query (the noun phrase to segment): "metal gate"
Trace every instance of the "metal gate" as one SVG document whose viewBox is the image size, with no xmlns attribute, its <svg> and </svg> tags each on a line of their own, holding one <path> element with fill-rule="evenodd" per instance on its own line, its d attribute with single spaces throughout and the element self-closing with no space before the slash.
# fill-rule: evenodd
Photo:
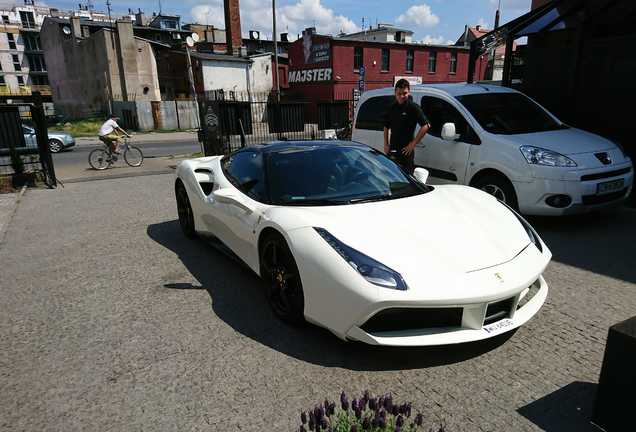
<svg viewBox="0 0 636 432">
<path fill-rule="evenodd" d="M 57 182 L 54 167 L 48 144 L 48 133 L 44 111 L 41 99 L 34 94 L 35 104 L 16 104 L 0 105 L 0 174 L 21 174 L 27 170 L 41 171 L 45 182 L 49 187 L 57 187 Z"/>
</svg>

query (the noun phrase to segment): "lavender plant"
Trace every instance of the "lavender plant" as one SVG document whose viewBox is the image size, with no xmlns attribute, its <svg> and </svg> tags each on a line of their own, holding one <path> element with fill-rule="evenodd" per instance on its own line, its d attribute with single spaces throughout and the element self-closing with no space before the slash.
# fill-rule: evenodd
<svg viewBox="0 0 636 432">
<path fill-rule="evenodd" d="M 420 412 L 412 416 L 412 403 L 397 403 L 389 393 L 376 397 L 365 391 L 359 398 L 355 398 L 350 401 L 344 390 L 340 396 L 340 409 L 336 409 L 336 404 L 326 399 L 322 403 L 307 411 L 303 411 L 300 416 L 301 424 L 299 428 L 300 432 L 312 431 L 317 432 L 412 432 L 420 430 L 424 431 L 424 415 Z M 442 424 L 438 429 L 429 428 L 429 432 L 445 432 L 445 428 Z"/>
</svg>

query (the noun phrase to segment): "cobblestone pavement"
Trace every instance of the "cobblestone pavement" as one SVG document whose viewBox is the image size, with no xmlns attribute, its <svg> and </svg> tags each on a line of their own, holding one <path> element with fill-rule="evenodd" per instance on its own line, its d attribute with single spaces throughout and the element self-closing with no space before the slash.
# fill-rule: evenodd
<svg viewBox="0 0 636 432">
<path fill-rule="evenodd" d="M 619 213 L 558 220 L 533 220 L 556 256 L 544 274 L 551 287 L 547 303 L 537 316 L 515 333 L 482 343 L 427 349 L 388 349 L 343 342 L 317 327 L 292 328 L 280 323 L 268 309 L 259 280 L 244 268 L 201 240 L 189 242 L 180 234 L 173 197 L 173 176 L 156 175 L 70 184 L 55 190 L 29 190 L 23 197 L 7 231 L 0 253 L 0 430 L 199 431 L 290 431 L 297 428 L 299 413 L 327 397 L 336 401 L 341 390 L 353 393 L 368 389 L 373 393 L 392 392 L 396 399 L 409 400 L 425 414 L 427 429 L 443 418 L 449 431 L 593 431 L 589 424 L 608 326 L 636 314 L 635 211 L 622 209 Z"/>
</svg>

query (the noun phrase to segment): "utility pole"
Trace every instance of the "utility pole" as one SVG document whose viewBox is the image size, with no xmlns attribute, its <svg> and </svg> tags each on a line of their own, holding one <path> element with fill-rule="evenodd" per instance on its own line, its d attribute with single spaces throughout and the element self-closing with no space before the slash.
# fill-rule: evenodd
<svg viewBox="0 0 636 432">
<path fill-rule="evenodd" d="M 280 88 L 278 66 L 278 59 L 277 40 L 276 17 L 276 4 L 275 0 L 272 0 L 273 20 L 273 30 L 274 52 L 274 70 L 275 78 L 276 94 L 277 102 L 280 102 Z"/>
</svg>

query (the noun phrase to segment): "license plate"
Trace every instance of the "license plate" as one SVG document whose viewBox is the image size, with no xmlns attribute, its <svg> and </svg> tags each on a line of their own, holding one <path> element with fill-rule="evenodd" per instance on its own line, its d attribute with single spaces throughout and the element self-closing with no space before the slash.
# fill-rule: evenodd
<svg viewBox="0 0 636 432">
<path fill-rule="evenodd" d="M 615 180 L 601 183 L 597 184 L 597 194 L 602 195 L 600 194 L 605 194 L 621 190 L 624 185 L 624 179 Z"/>
<path fill-rule="evenodd" d="M 507 328 L 513 326 L 513 321 L 509 319 L 504 319 L 495 323 L 484 326 L 483 325 L 483 330 L 490 334 L 495 333 L 502 331 Z"/>
</svg>

